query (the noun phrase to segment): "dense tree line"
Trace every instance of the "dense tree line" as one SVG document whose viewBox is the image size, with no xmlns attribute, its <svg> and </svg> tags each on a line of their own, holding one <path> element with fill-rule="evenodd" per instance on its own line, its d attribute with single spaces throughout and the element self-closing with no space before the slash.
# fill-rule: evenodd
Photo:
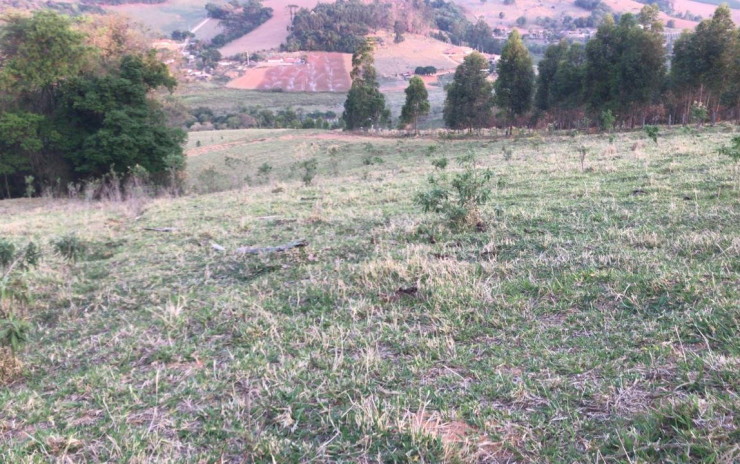
<svg viewBox="0 0 740 464">
<path fill-rule="evenodd" d="M 221 27 L 226 31 L 215 36 L 211 41 L 212 46 L 219 47 L 250 32 L 271 18 L 273 14 L 273 9 L 268 7 L 263 6 L 261 0 L 251 0 L 241 3 L 237 0 L 232 0 L 226 4 L 220 5 L 213 3 L 207 3 L 205 7 L 209 18 L 219 19 Z"/>
<path fill-rule="evenodd" d="M 218 114 L 208 107 L 196 107 L 188 112 L 182 123 L 192 131 L 253 128 L 280 128 L 329 129 L 338 128 L 340 122 L 337 114 L 332 111 L 317 111 L 307 112 L 301 108 L 294 109 L 289 107 L 275 111 L 260 107 L 249 107 L 237 112 Z"/>
<path fill-rule="evenodd" d="M 693 32 L 685 31 L 675 43 L 670 57 L 666 50 L 662 23 L 658 20 L 659 8 L 654 5 L 644 7 L 638 15 L 624 14 L 617 23 L 608 15 L 592 39 L 584 45 L 564 41 L 548 47 L 538 66 L 539 71 L 535 81 L 530 57 L 517 31 L 511 33 L 496 67 L 498 75 L 494 85 L 487 80 L 483 56 L 471 54 L 457 70 L 453 81 L 447 88 L 444 116 L 447 127 L 469 130 L 494 125 L 549 125 L 554 128 L 611 127 L 616 124 L 622 127 L 661 123 L 700 123 L 740 117 L 740 32 L 732 21 L 728 6 L 719 6 L 711 19 L 702 21 Z"/>
<path fill-rule="evenodd" d="M 475 23 L 471 23 L 460 8 L 453 3 L 442 0 L 413 1 L 405 10 L 394 15 L 391 4 L 378 2 L 364 3 L 359 0 L 340 0 L 335 3 L 320 3 L 311 10 L 301 8 L 294 15 L 290 34 L 282 48 L 287 51 L 309 50 L 335 51 L 353 53 L 363 42 L 367 35 L 379 29 L 392 30 L 396 34 L 395 38 L 397 42 L 403 40 L 402 34 L 408 31 L 418 31 L 422 29 L 421 22 L 437 30 L 432 37 L 457 45 L 466 45 L 485 53 L 500 53 L 504 42 L 494 38 L 492 28 L 481 18 Z"/>
<path fill-rule="evenodd" d="M 573 127 L 587 121 L 598 122 L 603 114 L 612 114 L 620 125 L 632 126 L 649 122 L 656 123 L 689 122 L 693 106 L 707 107 L 712 119 L 737 117 L 737 110 L 740 97 L 740 34 L 730 17 L 730 10 L 725 6 L 718 7 L 711 19 L 702 21 L 693 32 L 685 31 L 673 45 L 673 55 L 667 56 L 663 34 L 663 25 L 658 19 L 658 7 L 653 5 L 644 7 L 638 15 L 624 14 L 618 24 L 608 17 L 585 47 L 563 42 L 549 47 L 539 66 L 535 104 L 543 120 L 554 123 L 558 127 Z M 670 72 L 666 63 L 670 57 Z"/>
<path fill-rule="evenodd" d="M 475 23 L 470 22 L 460 7 L 453 3 L 442 0 L 425 0 L 425 5 L 432 10 L 434 25 L 440 31 L 432 36 L 438 39 L 456 45 L 467 45 L 481 52 L 487 53 L 500 54 L 504 42 L 493 37 L 493 31 L 487 22 L 482 17 Z"/>
<path fill-rule="evenodd" d="M 30 178 L 34 183 L 64 189 L 68 183 L 98 178 L 111 171 L 124 176 L 133 169 L 143 169 L 162 180 L 183 167 L 184 159 L 181 146 L 185 132 L 168 127 L 164 112 L 148 95 L 156 88 L 172 89 L 177 82 L 152 52 L 147 52 L 130 33 L 131 31 L 117 23 L 74 23 L 69 18 L 50 12 L 36 12 L 31 15 L 16 14 L 6 15 L 0 34 L 0 174 L 3 197 L 21 193 Z"/>
<path fill-rule="evenodd" d="M 295 13 L 289 36 L 282 48 L 287 51 L 308 50 L 319 50 L 352 53 L 364 43 L 365 36 L 378 29 L 391 29 L 394 23 L 389 4 L 377 2 L 366 4 L 358 0 L 339 0 L 335 3 L 319 3 L 312 11 L 302 7 Z"/>
</svg>

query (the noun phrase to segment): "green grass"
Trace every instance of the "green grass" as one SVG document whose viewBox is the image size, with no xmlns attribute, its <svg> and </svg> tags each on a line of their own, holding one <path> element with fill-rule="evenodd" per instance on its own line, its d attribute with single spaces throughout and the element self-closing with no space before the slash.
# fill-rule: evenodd
<svg viewBox="0 0 740 464">
<path fill-rule="evenodd" d="M 237 111 L 241 108 L 258 106 L 275 111 L 284 109 L 288 107 L 303 108 L 308 112 L 315 111 L 326 111 L 331 110 L 340 114 L 347 94 L 341 93 L 313 93 L 273 92 L 250 90 L 242 90 L 226 88 L 217 83 L 194 83 L 179 85 L 175 93 L 187 105 L 191 107 L 206 106 L 217 112 Z"/>
<path fill-rule="evenodd" d="M 190 30 L 207 17 L 204 3 L 196 0 L 169 0 L 165 3 L 148 5 L 135 4 L 129 4 L 107 7 L 108 11 L 118 14 L 123 14 L 148 27 L 156 33 L 168 35 L 175 30 Z"/>
<path fill-rule="evenodd" d="M 80 461 L 155 462 L 737 462 L 740 437 L 740 194 L 729 161 L 716 153 L 733 133 L 661 130 L 657 146 L 641 133 L 618 134 L 612 149 L 604 136 L 537 136 L 506 140 L 456 140 L 355 138 L 317 131 L 228 131 L 190 134 L 189 149 L 214 147 L 189 160 L 189 185 L 204 190 L 198 179 L 209 168 L 235 188 L 217 193 L 113 204 L 37 199 L 0 202 L 0 234 L 20 244 L 31 238 L 44 245 L 47 257 L 27 278 L 34 298 L 24 311 L 34 327 L 22 356 L 24 372 L 0 391 L 0 462 Z M 445 155 L 452 160 L 471 151 L 496 173 L 493 200 L 482 208 L 486 232 L 450 230 L 438 216 L 422 214 L 411 198 L 426 186 L 432 160 Z M 88 256 L 72 264 L 52 254 L 50 242 L 73 232 L 87 245 Z M 240 256 L 233 251 L 240 246 L 270 246 L 304 238 L 309 246 L 281 254 Z M 303 186 L 294 163 L 313 157 L 320 163 L 312 186 Z M 264 161 L 274 166 L 269 180 L 244 184 Z M 583 171 L 577 146 L 589 147 Z M 174 232 L 146 231 L 146 227 L 176 227 Z M 505 162 L 503 146 L 513 152 Z"/>
<path fill-rule="evenodd" d="M 322 92 L 317 93 L 307 92 L 275 92 L 251 90 L 241 90 L 228 88 L 217 82 L 199 83 L 180 84 L 174 93 L 187 107 L 194 108 L 201 106 L 211 108 L 216 114 L 235 112 L 248 107 L 261 107 L 275 112 L 289 108 L 297 109 L 301 108 L 307 113 L 315 111 L 334 111 L 337 115 L 341 115 L 346 97 L 345 93 Z M 428 90 L 432 111 L 420 124 L 420 128 L 438 128 L 443 127 L 442 117 L 445 95 L 442 85 L 429 85 Z M 403 89 L 398 86 L 398 82 L 394 81 L 388 85 L 394 85 L 392 89 L 380 88 L 386 99 L 387 106 L 391 110 L 393 119 L 397 122 L 402 107 L 405 102 L 405 94 Z"/>
</svg>

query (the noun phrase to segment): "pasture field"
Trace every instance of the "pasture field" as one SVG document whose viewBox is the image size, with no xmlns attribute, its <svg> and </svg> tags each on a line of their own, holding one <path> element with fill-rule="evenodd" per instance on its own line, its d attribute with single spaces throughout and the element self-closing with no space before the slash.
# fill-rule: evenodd
<svg viewBox="0 0 740 464">
<path fill-rule="evenodd" d="M 190 108 L 202 106 L 210 108 L 217 114 L 236 112 L 248 107 L 260 107 L 274 111 L 290 108 L 296 109 L 301 108 L 307 113 L 315 111 L 333 111 L 341 116 L 346 98 L 346 92 L 279 92 L 230 88 L 214 82 L 208 83 L 181 83 L 177 88 L 174 95 Z M 430 114 L 420 121 L 420 127 L 429 128 L 438 128 L 443 126 L 443 109 L 446 96 L 444 86 L 452 79 L 452 74 L 443 75 L 435 82 L 436 77 L 425 77 L 431 107 Z M 385 97 L 387 106 L 391 111 L 394 124 L 398 121 L 406 97 L 404 92 L 409 83 L 401 78 L 380 79 L 381 91 Z M 214 137 L 221 137 L 220 133 L 214 135 Z"/>
<path fill-rule="evenodd" d="M 515 462 L 536 463 L 737 462 L 740 457 L 740 195 L 731 160 L 716 151 L 738 132 L 732 125 L 708 129 L 662 128 L 656 145 L 641 132 L 600 135 L 522 134 L 515 138 L 386 138 L 321 131 L 253 130 L 190 133 L 187 183 L 195 193 L 179 197 L 108 202 L 36 198 L 0 202 L 0 235 L 20 245 L 31 239 L 42 246 L 45 258 L 25 276 L 31 298 L 20 312 L 33 326 L 19 357 L 24 366 L 0 387 L 0 462 Z M 480 208 L 480 227 L 457 229 L 435 213 L 423 213 L 413 200 L 415 193 L 428 190 L 433 159 L 448 158 L 447 175 L 459 174 L 458 157 L 474 154 L 480 169 L 492 169 L 491 200 Z M 84 257 L 69 263 L 53 253 L 49 242 L 73 233 L 88 247 Z M 283 253 L 239 254 L 236 248 L 273 246 L 301 239 L 309 244 Z M 308 160 L 316 159 L 318 171 L 309 186 L 300 181 Z"/>
<path fill-rule="evenodd" d="M 126 16 L 150 28 L 153 33 L 168 35 L 175 30 L 189 30 L 195 27 L 207 17 L 205 7 L 206 2 L 199 0 L 168 0 L 163 3 L 155 4 L 139 4 L 135 3 L 110 6 L 105 7 L 106 11 Z"/>
<path fill-rule="evenodd" d="M 307 112 L 332 110 L 340 114 L 346 97 L 346 93 L 323 92 L 275 92 L 229 88 L 216 83 L 180 83 L 175 91 L 175 95 L 181 98 L 184 104 L 192 108 L 200 106 L 205 106 L 217 112 L 239 111 L 239 108 L 258 106 L 276 111 L 290 107 L 303 107 Z"/>
</svg>

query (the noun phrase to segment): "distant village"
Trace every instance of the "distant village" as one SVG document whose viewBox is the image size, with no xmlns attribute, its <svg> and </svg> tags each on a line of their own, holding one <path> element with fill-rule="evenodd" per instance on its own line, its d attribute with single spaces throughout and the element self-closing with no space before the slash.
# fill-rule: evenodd
<svg viewBox="0 0 740 464">
<path fill-rule="evenodd" d="M 168 39 L 158 39 L 151 45 L 165 55 L 164 61 L 183 82 L 205 82 L 215 80 L 231 80 L 243 76 L 248 69 L 259 67 L 293 66 L 306 64 L 306 52 L 278 52 L 244 53 L 236 57 L 222 58 L 204 65 L 203 61 L 190 46 L 190 39 L 179 41 Z M 588 28 L 563 31 L 560 37 L 554 37 L 551 31 L 533 28 L 528 30 L 518 28 L 527 42 L 543 48 L 562 39 L 574 42 L 585 42 L 596 33 L 596 29 Z M 463 57 L 474 50 L 468 47 L 452 45 L 442 53 L 461 63 Z M 498 26 L 492 31 L 495 39 L 505 40 L 513 28 Z M 407 80 L 415 74 L 411 70 L 400 70 L 397 74 L 380 76 L 386 79 L 398 78 Z M 454 67 L 435 69 L 434 74 L 445 74 L 455 71 Z M 493 65 L 499 56 L 484 53 L 487 58 Z M 382 38 L 378 38 L 378 44 L 385 46 Z"/>
</svg>

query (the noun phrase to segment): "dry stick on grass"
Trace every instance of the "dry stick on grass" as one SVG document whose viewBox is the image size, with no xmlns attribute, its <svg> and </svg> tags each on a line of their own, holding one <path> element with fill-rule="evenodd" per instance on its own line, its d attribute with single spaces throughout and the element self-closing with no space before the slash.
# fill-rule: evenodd
<svg viewBox="0 0 740 464">
<path fill-rule="evenodd" d="M 303 239 L 272 247 L 265 247 L 261 248 L 257 247 L 239 247 L 236 251 L 241 254 L 259 254 L 266 253 L 281 252 L 286 251 L 293 248 L 297 248 L 304 247 L 308 245 L 307 241 Z"/>
<path fill-rule="evenodd" d="M 147 231 L 166 232 L 172 232 L 177 230 L 178 229 L 174 227 L 170 227 L 152 228 L 146 227 L 142 229 Z"/>
</svg>

